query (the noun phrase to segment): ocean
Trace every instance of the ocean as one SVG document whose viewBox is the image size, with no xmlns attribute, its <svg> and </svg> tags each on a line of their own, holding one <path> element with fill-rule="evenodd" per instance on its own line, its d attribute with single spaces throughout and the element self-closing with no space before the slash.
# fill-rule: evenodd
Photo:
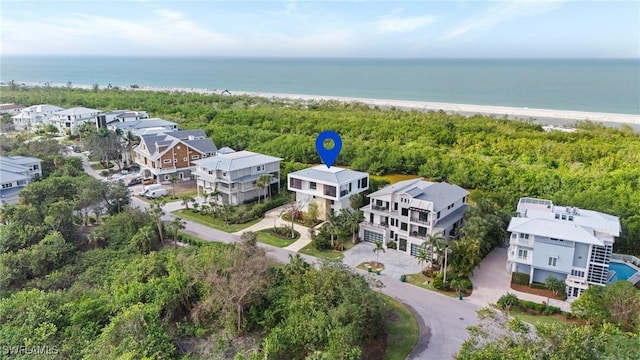
<svg viewBox="0 0 640 360">
<path fill-rule="evenodd" d="M 33 84 L 64 84 L 70 81 L 73 85 L 127 86 L 135 84 L 141 87 L 166 87 L 313 95 L 453 103 L 631 114 L 640 115 L 640 59 L 616 60 L 575 59 L 559 60 L 529 59 L 450 59 L 349 59 L 257 58 L 180 58 L 124 57 L 0 57 L 0 81 Z"/>
</svg>

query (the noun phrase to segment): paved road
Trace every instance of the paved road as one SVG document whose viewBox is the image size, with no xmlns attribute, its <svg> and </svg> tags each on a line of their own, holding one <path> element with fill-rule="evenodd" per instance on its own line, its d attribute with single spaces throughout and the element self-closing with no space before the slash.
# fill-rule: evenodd
<svg viewBox="0 0 640 360">
<path fill-rule="evenodd" d="M 461 301 L 438 293 L 426 290 L 410 284 L 400 282 L 398 277 L 387 275 L 383 272 L 381 276 L 367 274 L 363 271 L 355 270 L 365 276 L 371 276 L 381 281 L 384 286 L 380 291 L 397 299 L 408 305 L 414 312 L 421 327 L 420 340 L 409 358 L 413 359 L 440 360 L 453 358 L 468 335 L 466 327 L 477 323 L 476 311 L 481 307 L 465 300 Z M 221 231 L 190 221 L 186 221 L 185 232 L 208 241 L 231 242 L 237 241 L 239 236 Z M 295 255 L 295 251 L 274 247 L 260 243 L 261 247 L 265 248 L 269 256 L 280 262 L 287 262 L 289 255 Z M 90 167 L 86 158 L 82 157 L 85 171 L 96 178 L 103 179 L 99 174 Z M 132 196 L 132 206 L 148 209 L 148 203 Z M 314 264 L 317 259 L 306 255 L 299 254 L 309 262 Z M 170 220 L 174 216 L 167 211 L 163 219 Z"/>
</svg>

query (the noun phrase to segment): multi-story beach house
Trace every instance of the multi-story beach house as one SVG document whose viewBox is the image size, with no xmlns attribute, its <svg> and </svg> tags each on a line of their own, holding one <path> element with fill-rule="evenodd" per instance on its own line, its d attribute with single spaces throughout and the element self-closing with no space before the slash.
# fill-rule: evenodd
<svg viewBox="0 0 640 360">
<path fill-rule="evenodd" d="M 304 211 L 308 211 L 308 205 L 314 202 L 318 205 L 320 220 L 326 220 L 328 215 L 335 212 L 339 212 L 342 209 L 351 209 L 349 198 L 352 196 L 365 191 L 369 188 L 369 174 L 364 172 L 355 171 L 334 166 L 329 168 L 325 165 L 319 165 L 305 169 L 288 174 L 288 190 L 295 192 L 297 205 Z"/>
<path fill-rule="evenodd" d="M 142 120 L 149 119 L 148 113 L 145 111 L 119 110 L 110 111 L 101 113 L 96 116 L 96 124 L 97 128 L 107 128 L 107 124 L 108 125 L 115 122 L 129 122 Z"/>
<path fill-rule="evenodd" d="M 60 135 L 66 135 L 69 133 L 74 135 L 78 133 L 78 130 L 81 125 L 86 122 L 94 122 L 96 117 L 102 110 L 93 109 L 82 107 L 75 107 L 63 110 L 54 113 L 50 121 L 51 124 L 57 127 Z"/>
<path fill-rule="evenodd" d="M 202 195 L 211 193 L 217 190 L 217 201 L 226 204 L 237 205 L 271 194 L 280 193 L 280 163 L 283 159 L 271 156 L 248 151 L 228 152 L 196 161 L 197 170 L 193 173 L 196 177 L 198 197 Z"/>
<path fill-rule="evenodd" d="M 146 119 L 130 121 L 117 121 L 106 124 L 106 129 L 113 131 L 120 131 L 123 135 L 130 131 L 131 131 L 133 135 L 137 136 L 154 133 L 179 131 L 179 128 L 177 123 L 159 118 L 149 118 L 151 119 Z"/>
<path fill-rule="evenodd" d="M 0 204 L 13 204 L 18 202 L 19 196 L 19 192 L 28 184 L 37 179 L 42 177 L 42 160 L 37 158 L 20 156 L 12 156 L 10 157 L 0 156 Z"/>
<path fill-rule="evenodd" d="M 368 195 L 371 203 L 360 209 L 364 216 L 364 220 L 360 225 L 360 238 L 365 241 L 372 242 L 378 240 L 383 242 L 385 247 L 391 242 L 395 243 L 397 250 L 416 256 L 419 248 L 427 249 L 425 242 L 428 236 L 439 234 L 443 240 L 447 241 L 458 236 L 457 231 L 463 224 L 463 216 L 468 206 L 467 201 L 469 192 L 459 186 L 441 182 L 431 182 L 416 178 L 395 183 Z"/>
<path fill-rule="evenodd" d="M 590 285 L 606 285 L 609 280 L 609 265 L 615 240 L 619 236 L 621 227 L 618 217 L 595 211 L 563 206 L 556 206 L 549 200 L 530 198 L 521 198 L 518 203 L 516 216 L 511 219 L 507 230 L 511 233 L 508 253 L 507 270 L 512 273 L 517 272 L 529 275 L 529 282 L 544 283 L 549 275 L 566 282 L 566 292 L 569 300 L 577 298 Z"/>
<path fill-rule="evenodd" d="M 20 113 L 12 117 L 13 123 L 16 130 L 27 130 L 32 131 L 44 126 L 48 125 L 53 117 L 53 115 L 60 111 L 64 110 L 64 108 L 52 105 L 43 104 L 37 105 L 30 106 L 21 110 Z"/>
<path fill-rule="evenodd" d="M 136 155 L 135 162 L 141 167 L 141 173 L 144 178 L 153 178 L 158 182 L 167 182 L 172 174 L 181 180 L 191 180 L 191 173 L 196 170 L 195 161 L 215 155 L 217 149 L 212 139 L 207 138 L 203 130 L 187 130 L 163 133 L 140 135 L 140 144 L 133 149 Z"/>
</svg>

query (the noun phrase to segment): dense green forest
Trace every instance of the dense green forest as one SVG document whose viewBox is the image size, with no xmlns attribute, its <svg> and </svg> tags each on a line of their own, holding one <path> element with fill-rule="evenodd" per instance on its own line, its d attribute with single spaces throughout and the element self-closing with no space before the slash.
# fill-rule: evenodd
<svg viewBox="0 0 640 360">
<path fill-rule="evenodd" d="M 180 228 L 177 218 L 163 225 L 161 202 L 154 203 L 148 212 L 128 207 L 130 193 L 124 186 L 97 180 L 83 172 L 80 157 L 61 157 L 61 147 L 56 140 L 37 140 L 24 143 L 11 136 L 2 142 L 3 154 L 28 154 L 45 159 L 43 179 L 27 185 L 20 194 L 20 203 L 0 207 L 0 342 L 4 356 L 19 359 L 45 358 L 60 359 L 382 359 L 386 335 L 383 316 L 390 308 L 365 278 L 354 274 L 342 264 L 328 263 L 313 268 L 300 257 L 291 257 L 289 264 L 275 264 L 258 245 L 254 234 L 248 233 L 236 244 L 210 243 L 177 248 L 160 238 L 172 238 Z M 25 347 L 10 355 L 11 347 Z"/>
<path fill-rule="evenodd" d="M 512 213 L 520 196 L 549 198 L 556 203 L 611 213 L 620 217 L 624 231 L 616 244 L 616 251 L 640 255 L 640 136 L 629 128 L 615 129 L 588 122 L 576 123 L 577 133 L 545 132 L 535 123 L 480 116 L 467 117 L 436 112 L 424 112 L 371 108 L 365 104 L 330 102 L 305 102 L 289 100 L 272 100 L 242 96 L 203 95 L 179 92 L 153 92 L 114 90 L 100 91 L 54 88 L 3 89 L 0 100 L 6 103 L 34 104 L 47 103 L 65 107 L 83 106 L 105 110 L 122 109 L 145 110 L 152 116 L 177 121 L 184 129 L 203 128 L 219 147 L 230 146 L 238 150 L 245 149 L 282 157 L 286 160 L 285 167 L 298 163 L 320 163 L 314 146 L 315 138 L 320 131 L 330 129 L 337 131 L 343 139 L 343 149 L 335 163 L 378 175 L 399 173 L 420 175 L 433 180 L 443 180 L 474 190 L 473 198 L 487 198 L 505 212 Z"/>
</svg>

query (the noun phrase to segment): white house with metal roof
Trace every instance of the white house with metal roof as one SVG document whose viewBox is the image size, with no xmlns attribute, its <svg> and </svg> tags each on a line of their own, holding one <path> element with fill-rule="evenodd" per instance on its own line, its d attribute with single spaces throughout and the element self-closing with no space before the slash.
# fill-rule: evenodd
<svg viewBox="0 0 640 360">
<path fill-rule="evenodd" d="M 544 283 L 549 275 L 565 281 L 569 300 L 577 298 L 590 285 L 607 285 L 610 276 L 609 265 L 615 240 L 620 234 L 621 227 L 618 217 L 595 211 L 555 205 L 549 200 L 529 198 L 520 198 L 516 216 L 511 219 L 508 230 L 511 234 L 508 254 L 507 269 L 511 273 L 516 272 L 528 274 L 531 282 Z"/>
<path fill-rule="evenodd" d="M 372 242 L 376 240 L 382 241 L 386 247 L 390 242 L 395 242 L 397 250 L 416 256 L 419 248 L 428 248 L 423 245 L 429 235 L 440 234 L 445 241 L 457 236 L 457 229 L 462 225 L 464 214 L 468 206 L 467 201 L 469 192 L 459 186 L 441 182 L 440 183 L 425 181 L 422 177 L 395 183 L 369 195 L 370 204 L 362 208 L 364 220 L 360 225 L 360 237 L 365 241 Z"/>
<path fill-rule="evenodd" d="M 84 122 L 94 122 L 98 114 L 100 114 L 101 110 L 87 108 L 85 107 L 75 107 L 59 111 L 53 114 L 50 123 L 58 128 L 60 135 L 66 135 L 67 133 L 76 134 L 78 133 L 78 129 Z"/>
<path fill-rule="evenodd" d="M 296 201 L 301 209 L 306 211 L 310 203 L 315 202 L 318 206 L 320 219 L 326 220 L 328 214 L 332 212 L 337 212 L 343 209 L 351 209 L 349 200 L 352 195 L 366 191 L 369 187 L 369 174 L 367 173 L 333 166 L 329 168 L 325 165 L 318 165 L 313 167 L 305 169 L 288 174 L 288 189 L 296 193 Z"/>
<path fill-rule="evenodd" d="M 194 173 L 197 180 L 198 197 L 218 190 L 218 201 L 226 204 L 237 205 L 269 194 L 278 193 L 280 189 L 280 163 L 283 159 L 271 156 L 248 151 L 227 152 L 193 162 L 197 167 Z M 268 184 L 260 186 L 261 178 L 268 178 Z"/>
<path fill-rule="evenodd" d="M 36 130 L 37 128 L 45 126 L 49 124 L 55 113 L 64 110 L 64 108 L 52 105 L 44 104 L 36 105 L 30 106 L 21 110 L 20 113 L 12 117 L 13 124 L 16 130 Z"/>
<path fill-rule="evenodd" d="M 41 166 L 42 160 L 33 157 L 17 156 L 9 156 L 11 157 L 0 156 L 0 204 L 10 204 L 17 203 L 19 198 L 18 194 L 26 185 L 38 178 L 42 178 L 42 168 Z"/>
</svg>

